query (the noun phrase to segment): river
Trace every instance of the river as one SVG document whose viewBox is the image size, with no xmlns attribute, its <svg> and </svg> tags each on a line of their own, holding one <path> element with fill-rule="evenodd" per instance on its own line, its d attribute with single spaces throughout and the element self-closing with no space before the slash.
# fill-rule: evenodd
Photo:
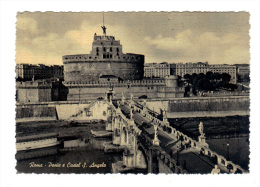
<svg viewBox="0 0 260 187">
<path fill-rule="evenodd" d="M 16 168 L 19 173 L 81 173 L 112 173 L 112 163 L 117 161 L 122 160 L 122 153 L 112 153 L 106 154 L 103 150 L 103 143 L 111 141 L 110 139 L 104 139 L 92 138 L 90 139 L 83 139 L 65 140 L 64 142 L 67 146 L 63 148 L 57 148 L 57 154 L 54 155 L 44 156 L 36 158 L 32 158 L 18 161 Z"/>
</svg>

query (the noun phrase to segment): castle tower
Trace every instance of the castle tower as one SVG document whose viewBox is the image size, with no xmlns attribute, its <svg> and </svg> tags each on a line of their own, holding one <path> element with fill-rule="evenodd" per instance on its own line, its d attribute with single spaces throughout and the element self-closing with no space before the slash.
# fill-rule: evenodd
<svg viewBox="0 0 260 187">
<path fill-rule="evenodd" d="M 165 76 L 166 87 L 164 89 L 165 93 L 165 97 L 168 98 L 175 98 L 176 96 L 176 94 L 178 90 L 178 77 L 173 75 L 171 75 L 166 77 Z"/>
<path fill-rule="evenodd" d="M 89 54 L 73 55 L 69 55 L 63 56 L 64 72 L 64 78 L 65 82 L 70 83 L 90 81 L 94 82 L 99 81 L 99 77 L 103 75 L 113 75 L 123 80 L 140 80 L 143 78 L 144 70 L 144 55 L 126 53 L 125 55 L 122 51 L 122 45 L 120 44 L 120 40 L 116 40 L 114 36 L 109 36 L 105 33 L 107 28 L 105 26 L 101 26 L 103 31 L 103 35 L 94 34 L 94 39 L 92 45 L 92 50 Z"/>
</svg>

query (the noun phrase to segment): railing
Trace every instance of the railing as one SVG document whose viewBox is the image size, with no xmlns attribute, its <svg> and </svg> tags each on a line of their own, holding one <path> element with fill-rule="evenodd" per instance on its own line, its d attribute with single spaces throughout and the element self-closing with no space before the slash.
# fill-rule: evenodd
<svg viewBox="0 0 260 187">
<path fill-rule="evenodd" d="M 167 133 L 170 133 L 164 129 L 171 129 L 171 134 L 174 134 L 178 139 L 181 137 L 182 137 L 184 142 L 187 143 L 188 143 L 193 147 L 200 151 L 203 150 L 202 152 L 203 152 L 205 156 L 209 156 L 211 157 L 216 156 L 217 158 L 217 163 L 227 168 L 228 165 L 231 165 L 233 168 L 234 169 L 230 171 L 233 173 L 235 172 L 239 169 L 241 172 L 246 173 L 248 172 L 246 171 L 238 165 L 233 163 L 232 161 L 228 161 L 224 156 L 220 155 L 219 154 L 204 146 L 201 146 L 199 141 L 194 140 L 188 136 L 174 128 L 165 124 L 166 123 L 148 113 L 143 113 L 144 117 L 146 117 L 153 121 L 153 122 L 158 124 L 159 128 Z M 142 105 L 138 103 L 138 108 L 142 108 L 139 106 Z"/>
<path fill-rule="evenodd" d="M 187 173 L 189 172 L 182 167 L 183 166 L 178 165 L 175 159 L 173 158 L 160 147 L 155 147 L 157 158 L 157 159 L 162 161 L 165 165 L 170 168 L 173 173 Z M 139 141 L 147 148 L 153 146 L 153 141 L 148 135 L 146 131 L 141 131 L 143 132 L 141 136 L 139 136 Z"/>
</svg>

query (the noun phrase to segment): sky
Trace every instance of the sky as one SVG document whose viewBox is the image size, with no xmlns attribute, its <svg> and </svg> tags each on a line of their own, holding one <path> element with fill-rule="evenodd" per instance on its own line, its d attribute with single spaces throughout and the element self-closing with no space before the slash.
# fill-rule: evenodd
<svg viewBox="0 0 260 187">
<path fill-rule="evenodd" d="M 133 53 L 145 55 L 145 63 L 160 62 L 176 63 L 181 62 L 209 62 L 209 64 L 241 64 L 250 62 L 250 47 L 249 43 L 250 39 L 249 34 L 250 27 L 249 22 L 250 15 L 246 12 L 141 12 L 137 13 L 133 12 L 104 12 L 104 21 L 107 28 L 107 35 L 114 36 L 116 40 L 120 40 L 123 49 L 123 53 Z M 85 54 L 89 54 L 91 50 L 94 34 L 102 35 L 103 13 L 73 13 L 69 12 L 65 13 L 43 12 L 19 12 L 17 15 L 16 32 L 16 63 L 21 63 L 55 65 L 62 65 L 62 55 Z"/>
</svg>

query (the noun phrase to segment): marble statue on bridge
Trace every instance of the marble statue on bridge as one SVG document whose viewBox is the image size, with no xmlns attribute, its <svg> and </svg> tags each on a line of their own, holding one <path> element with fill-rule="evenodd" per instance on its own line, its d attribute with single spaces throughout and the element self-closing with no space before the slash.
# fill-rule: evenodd
<svg viewBox="0 0 260 187">
<path fill-rule="evenodd" d="M 205 136 L 205 133 L 202 131 L 204 131 L 204 127 L 202 122 L 200 122 L 199 127 L 200 136 L 203 137 Z"/>
</svg>

